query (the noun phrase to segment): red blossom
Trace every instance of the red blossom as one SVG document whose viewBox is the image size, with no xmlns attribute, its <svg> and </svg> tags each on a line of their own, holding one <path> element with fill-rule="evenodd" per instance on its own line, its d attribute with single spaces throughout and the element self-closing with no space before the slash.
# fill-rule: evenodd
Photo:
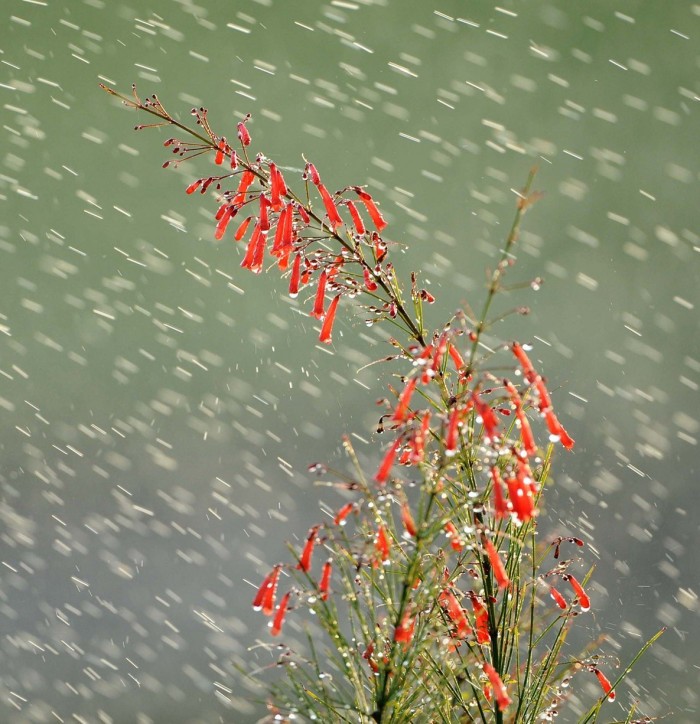
<svg viewBox="0 0 700 724">
<path fill-rule="evenodd" d="M 270 179 L 271 207 L 273 211 L 278 211 L 282 208 L 283 202 L 283 198 L 287 193 L 287 188 L 281 172 L 273 161 L 269 163 Z"/>
<path fill-rule="evenodd" d="M 380 523 L 375 538 L 375 549 L 382 563 L 389 559 L 390 552 L 390 543 L 384 526 Z"/>
<path fill-rule="evenodd" d="M 489 630 L 489 615 L 486 607 L 477 595 L 471 594 L 470 598 L 474 612 L 476 632 L 476 638 L 478 643 L 484 645 L 492 643 Z"/>
<path fill-rule="evenodd" d="M 367 291 L 372 292 L 377 290 L 378 286 L 373 277 L 371 270 L 365 266 L 363 270 L 364 281 Z"/>
<path fill-rule="evenodd" d="M 503 492 L 503 483 L 498 469 L 496 466 L 492 466 L 491 471 L 490 470 L 493 483 L 493 494 L 494 502 L 493 504 L 495 517 L 498 519 L 506 518 L 510 513 L 510 509 L 507 502 L 504 497 Z"/>
<path fill-rule="evenodd" d="M 337 209 L 332 197 L 326 188 L 324 184 L 319 182 L 317 188 L 322 198 L 329 221 L 330 227 L 334 230 L 343 223 L 342 219 L 338 213 Z"/>
<path fill-rule="evenodd" d="M 274 611 L 274 604 L 276 591 L 279 577 L 282 566 L 278 563 L 263 581 L 257 592 L 252 604 L 255 611 L 262 610 L 265 615 L 271 615 Z"/>
<path fill-rule="evenodd" d="M 253 217 L 247 216 L 241 223 L 234 234 L 234 239 L 239 242 L 242 239 L 246 232 L 250 222 Z"/>
<path fill-rule="evenodd" d="M 334 525 L 345 525 L 345 520 L 355 507 L 353 503 L 345 503 L 337 512 L 334 518 Z"/>
<path fill-rule="evenodd" d="M 428 410 L 422 415 L 420 427 L 415 431 L 411 439 L 411 449 L 410 462 L 417 465 L 423 461 L 425 454 L 425 442 L 429 433 L 430 427 L 431 412 Z"/>
<path fill-rule="evenodd" d="M 464 544 L 462 540 L 456 527 L 452 521 L 448 521 L 445 525 L 444 529 L 447 537 L 450 539 L 450 544 L 453 550 L 460 551 L 464 548 Z"/>
<path fill-rule="evenodd" d="M 318 319 L 323 318 L 324 314 L 325 291 L 328 275 L 326 269 L 323 269 L 320 275 L 313 309 L 310 314 L 312 316 Z"/>
<path fill-rule="evenodd" d="M 507 588 L 510 584 L 510 579 L 509 579 L 503 563 L 499 554 L 492 542 L 488 539 L 485 539 L 484 544 L 490 564 L 499 587 L 500 588 Z"/>
<path fill-rule="evenodd" d="M 319 341 L 326 344 L 332 344 L 332 330 L 338 305 L 341 295 L 339 294 L 332 299 L 326 312 L 319 337 Z"/>
<path fill-rule="evenodd" d="M 314 185 L 320 184 L 320 177 L 316 168 L 313 163 L 307 163 L 305 169 L 305 176 L 309 178 Z"/>
<path fill-rule="evenodd" d="M 246 192 L 256 178 L 254 173 L 251 170 L 247 169 L 242 172 L 237 190 L 232 203 L 237 206 L 242 206 L 245 202 Z"/>
<path fill-rule="evenodd" d="M 486 441 L 491 443 L 499 439 L 500 436 L 497 429 L 499 423 L 496 414 L 491 406 L 480 398 L 478 392 L 475 391 L 472 397 L 476 410 L 483 424 Z"/>
<path fill-rule="evenodd" d="M 527 455 L 531 456 L 535 455 L 537 451 L 537 447 L 534 436 L 527 417 L 524 411 L 521 398 L 517 389 L 510 381 L 505 379 L 504 384 L 509 394 L 511 401 L 515 408 L 517 418 L 524 450 Z"/>
<path fill-rule="evenodd" d="M 470 626 L 465 612 L 458 600 L 452 591 L 448 589 L 444 589 L 440 594 L 438 599 L 441 606 L 445 611 L 451 621 L 456 627 L 456 634 L 458 638 L 465 638 L 471 634 L 472 630 Z"/>
<path fill-rule="evenodd" d="M 517 477 L 509 477 L 506 482 L 511 505 L 516 518 L 518 522 L 524 523 L 533 518 L 535 511 L 534 499 L 530 487 Z"/>
<path fill-rule="evenodd" d="M 247 117 L 245 120 L 238 123 L 237 126 L 238 132 L 237 134 L 242 146 L 246 147 L 250 145 L 251 141 L 251 137 L 249 132 L 245 124 L 248 119 Z"/>
<path fill-rule="evenodd" d="M 400 443 L 400 436 L 394 442 L 390 448 L 387 451 L 374 478 L 379 485 L 385 485 L 388 479 L 391 468 L 393 465 Z"/>
<path fill-rule="evenodd" d="M 560 609 L 565 610 L 568 608 L 567 602 L 563 595 L 556 589 L 554 587 L 550 587 L 549 591 L 550 595 L 556 603 Z"/>
<path fill-rule="evenodd" d="M 564 574 L 563 579 L 569 582 L 578 600 L 579 606 L 582 612 L 587 612 L 590 608 L 590 599 L 581 585 L 573 575 L 569 574 Z"/>
<path fill-rule="evenodd" d="M 511 703 L 511 699 L 508 694 L 505 686 L 500 676 L 493 666 L 489 662 L 484 662 L 483 669 L 488 676 L 499 711 L 504 711 Z"/>
<path fill-rule="evenodd" d="M 415 626 L 415 617 L 412 617 L 410 611 L 406 611 L 404 614 L 400 623 L 396 628 L 394 634 L 394 641 L 397 643 L 401 643 L 406 646 L 410 644 L 413 638 Z"/>
<path fill-rule="evenodd" d="M 317 537 L 319 526 L 313 526 L 310 530 L 303 550 L 296 568 L 304 572 L 309 572 L 311 565 L 311 561 L 315 545 L 317 541 Z"/>
<path fill-rule="evenodd" d="M 349 211 L 355 227 L 356 233 L 359 235 L 363 235 L 367 232 L 363 221 L 355 204 L 352 201 L 348 200 L 345 202 Z"/>
<path fill-rule="evenodd" d="M 412 377 L 406 384 L 398 400 L 398 403 L 392 419 L 396 422 L 404 422 L 406 419 L 411 397 L 416 387 L 418 381 L 418 377 Z"/>
<path fill-rule="evenodd" d="M 330 582 L 332 571 L 332 563 L 330 559 L 324 563 L 321 578 L 319 584 L 320 599 L 324 601 L 328 600 Z"/>
<path fill-rule="evenodd" d="M 203 179 L 198 179 L 192 183 L 186 188 L 186 192 L 187 194 L 191 194 L 195 192 L 199 187 L 202 183 Z"/>
<path fill-rule="evenodd" d="M 226 147 L 226 142 L 225 138 L 222 138 L 219 143 L 215 157 L 215 161 L 214 161 L 216 165 L 222 165 L 224 158 L 224 154 Z"/>
<path fill-rule="evenodd" d="M 220 240 L 224 235 L 229 222 L 235 215 L 237 210 L 233 206 L 227 205 L 218 222 L 215 232 L 215 239 Z"/>
<path fill-rule="evenodd" d="M 300 281 L 301 262 L 302 258 L 300 253 L 296 253 L 290 278 L 289 292 L 289 296 L 293 298 L 298 296 Z"/>
<path fill-rule="evenodd" d="M 511 349 L 521 366 L 526 380 L 530 383 L 534 383 L 538 376 L 528 356 L 521 345 L 517 342 L 513 342 Z"/>
<path fill-rule="evenodd" d="M 370 194 L 366 192 L 360 187 L 354 187 L 355 190 L 360 200 L 364 205 L 377 231 L 380 232 L 387 226 L 387 222 L 385 221 Z"/>
<path fill-rule="evenodd" d="M 291 594 L 291 592 L 286 592 L 282 598 L 277 609 L 273 620 L 271 624 L 271 636 L 277 636 L 281 633 L 281 629 L 288 609 L 288 605 Z"/>
<path fill-rule="evenodd" d="M 417 530 L 408 502 L 404 501 L 401 508 L 401 516 L 404 527 L 408 535 L 415 538 L 417 535 Z"/>
<path fill-rule="evenodd" d="M 260 194 L 259 199 L 259 221 L 260 227 L 263 232 L 267 232 L 271 227 L 268 211 L 270 207 L 270 202 L 264 194 Z"/>
<path fill-rule="evenodd" d="M 445 454 L 447 457 L 451 457 L 457 454 L 459 426 L 463 410 L 456 406 L 451 409 L 447 424 L 447 429 L 445 437 Z"/>
<path fill-rule="evenodd" d="M 616 695 L 608 678 L 597 668 L 593 668 L 592 671 L 596 676 L 609 702 L 615 701 Z"/>
<path fill-rule="evenodd" d="M 450 344 L 448 351 L 457 371 L 464 369 L 466 365 L 458 349 L 452 344 Z"/>
</svg>

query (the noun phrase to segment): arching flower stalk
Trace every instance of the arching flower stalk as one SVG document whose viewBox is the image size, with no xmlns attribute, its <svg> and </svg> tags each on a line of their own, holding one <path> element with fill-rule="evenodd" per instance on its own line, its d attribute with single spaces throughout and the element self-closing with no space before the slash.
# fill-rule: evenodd
<svg viewBox="0 0 700 724">
<path fill-rule="evenodd" d="M 352 298 L 372 322 L 392 325 L 393 360 L 403 385 L 386 402 L 379 429 L 383 431 L 369 476 L 347 437 L 343 444 L 353 467 L 352 482 L 338 475 L 355 499 L 334 504 L 335 513 L 313 526 L 289 562 L 275 565 L 254 594 L 253 607 L 271 618 L 271 634 L 297 633 L 310 622 L 325 635 L 325 645 L 279 658 L 286 675 L 272 693 L 276 710 L 324 721 L 390 722 L 423 721 L 539 722 L 566 704 L 571 688 L 561 686 L 581 670 L 593 671 L 604 691 L 588 715 L 592 716 L 615 694 L 630 667 L 612 683 L 596 664 L 582 662 L 566 650 L 569 628 L 594 604 L 576 574 L 580 560 L 559 558 L 564 543 L 582 549 L 582 539 L 560 536 L 542 550 L 537 545 L 538 526 L 555 445 L 571 450 L 575 443 L 555 414 L 552 397 L 523 344 L 509 341 L 483 348 L 482 339 L 491 326 L 490 310 L 513 263 L 522 217 L 539 195 L 533 192 L 534 169 L 516 199 L 514 220 L 488 284 L 481 314 L 474 319 L 459 311 L 433 332 L 425 327 L 422 303 L 438 303 L 413 273 L 406 291 L 397 276 L 385 234 L 389 223 L 370 191 L 352 184 L 332 193 L 313 162 L 296 179 L 263 153 L 254 154 L 250 115 L 236 123 L 237 148 L 212 129 L 206 108 L 192 109 L 193 128 L 169 114 L 157 97 L 128 96 L 102 86 L 130 108 L 157 119 L 144 127 L 170 127 L 185 139 L 169 138 L 164 144 L 175 157 L 165 167 L 211 155 L 215 173 L 191 180 L 186 194 L 216 192 L 212 237 L 238 248 L 242 267 L 256 273 L 275 267 L 284 278 L 286 291 L 320 324 L 319 341 L 330 345 L 338 339 L 337 315 Z M 322 546 L 328 557 L 323 563 L 313 562 L 313 552 Z M 560 591 L 562 582 L 571 588 L 568 600 Z M 283 580 L 284 593 L 277 603 L 277 589 Z"/>
</svg>

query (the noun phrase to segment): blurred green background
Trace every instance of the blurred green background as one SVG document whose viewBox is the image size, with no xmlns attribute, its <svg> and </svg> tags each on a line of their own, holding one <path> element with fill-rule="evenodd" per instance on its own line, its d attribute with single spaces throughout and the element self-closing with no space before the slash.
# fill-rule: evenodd
<svg viewBox="0 0 700 724">
<path fill-rule="evenodd" d="M 0 179 L 0 721 L 247 722 L 264 715 L 254 692 L 235 673 L 274 665 L 264 621 L 250 611 L 253 585 L 318 516 L 318 500 L 336 505 L 334 494 L 314 488 L 305 468 L 318 459 L 342 464 L 338 441 L 345 432 L 370 442 L 389 371 L 359 367 L 387 354 L 382 332 L 344 314 L 332 350 L 318 347 L 312 323 L 284 293 L 276 273 L 257 277 L 239 270 L 241 248 L 213 240 L 213 199 L 185 196 L 183 187 L 209 167 L 195 162 L 164 172 L 166 131 L 131 132 L 143 119 L 99 92 L 98 82 L 157 95 L 186 121 L 192 105 L 208 106 L 215 129 L 234 137 L 236 120 L 250 111 L 253 145 L 291 170 L 303 166 L 302 153 L 317 164 L 329 188 L 368 182 L 390 222 L 386 237 L 404 243 L 399 268 L 420 270 L 438 299 L 434 325 L 464 303 L 481 303 L 485 268 L 495 259 L 512 217 L 514 194 L 535 162 L 544 198 L 527 217 L 512 282 L 544 276 L 542 290 L 513 292 L 500 306 L 529 305 L 531 316 L 509 318 L 495 333 L 535 344 L 534 356 L 557 387 L 554 400 L 577 443 L 575 454 L 558 456 L 555 493 L 540 533 L 585 536 L 597 565 L 591 589 L 595 614 L 581 623 L 580 643 L 605 632 L 604 653 L 623 663 L 663 624 L 669 631 L 638 666 L 617 699 L 678 723 L 698 721 L 698 564 L 698 265 L 700 5 L 694 2 L 481 0 L 205 1 L 3 0 L 0 48 L 3 140 Z M 581 679 L 568 716 L 598 693 L 594 682 Z M 379 447 L 357 441 L 372 466 Z"/>
</svg>

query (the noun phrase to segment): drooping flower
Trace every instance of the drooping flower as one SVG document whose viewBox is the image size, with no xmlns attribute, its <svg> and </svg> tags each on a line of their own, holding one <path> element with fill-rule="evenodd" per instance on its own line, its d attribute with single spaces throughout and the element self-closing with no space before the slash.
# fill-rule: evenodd
<svg viewBox="0 0 700 724">
<path fill-rule="evenodd" d="M 456 406 L 454 406 L 451 410 L 449 415 L 445 437 L 445 455 L 448 457 L 452 457 L 456 455 L 458 450 L 458 444 L 459 440 L 458 436 L 460 423 L 463 410 Z"/>
<path fill-rule="evenodd" d="M 462 540 L 456 527 L 452 521 L 448 521 L 445 525 L 444 528 L 446 536 L 449 538 L 452 549 L 456 551 L 460 551 L 464 548 L 464 544 Z"/>
<path fill-rule="evenodd" d="M 340 217 L 333 199 L 323 183 L 319 182 L 317 188 L 322 198 L 329 221 L 330 227 L 334 230 L 339 226 L 343 224 L 342 218 Z"/>
<path fill-rule="evenodd" d="M 217 151 L 215 155 L 215 161 L 214 161 L 216 165 L 222 165 L 224 158 L 224 154 L 226 147 L 226 142 L 225 138 L 221 138 L 218 145 Z"/>
<path fill-rule="evenodd" d="M 277 609 L 273 620 L 271 623 L 271 636 L 278 636 L 281 632 L 282 626 L 288 609 L 288 605 L 291 594 L 291 592 L 286 592 L 282 598 Z"/>
<path fill-rule="evenodd" d="M 520 364 L 527 382 L 532 384 L 538 376 L 528 356 L 521 345 L 517 342 L 513 342 L 511 349 L 514 355 Z"/>
<path fill-rule="evenodd" d="M 365 191 L 360 187 L 354 187 L 355 192 L 357 193 L 360 200 L 364 205 L 377 231 L 380 232 L 387 226 L 387 222 L 385 221 L 370 194 Z"/>
<path fill-rule="evenodd" d="M 495 518 L 500 519 L 505 518 L 509 515 L 510 511 L 508 504 L 503 495 L 503 483 L 498 468 L 495 466 L 491 466 L 491 474 L 493 485 L 493 503 Z"/>
<path fill-rule="evenodd" d="M 269 162 L 270 178 L 271 210 L 278 211 L 282 208 L 284 196 L 287 194 L 287 188 L 281 172 L 274 162 Z"/>
<path fill-rule="evenodd" d="M 440 594 L 438 599 L 441 606 L 445 611 L 450 620 L 456 627 L 456 636 L 463 639 L 468 637 L 472 631 L 467 618 L 466 614 L 459 601 L 450 589 L 444 589 Z"/>
<path fill-rule="evenodd" d="M 484 645 L 492 643 L 489 630 L 489 617 L 488 610 L 479 597 L 475 594 L 471 594 L 470 597 L 475 617 L 476 637 L 478 643 Z"/>
<path fill-rule="evenodd" d="M 493 666 L 489 662 L 484 662 L 483 669 L 489 679 L 496 701 L 499 711 L 504 711 L 511 703 L 511 699 L 508 694 L 505 686 L 500 676 Z"/>
<path fill-rule="evenodd" d="M 313 526 L 310 530 L 303 550 L 296 568 L 304 572 L 309 572 L 311 565 L 311 561 L 315 545 L 317 541 L 317 537 L 319 526 Z"/>
<path fill-rule="evenodd" d="M 246 147 L 250 145 L 251 141 L 251 137 L 246 125 L 246 121 L 250 119 L 248 117 L 243 121 L 239 122 L 237 125 L 238 132 L 237 134 L 242 146 Z"/>
<path fill-rule="evenodd" d="M 490 564 L 499 587 L 500 588 L 506 588 L 510 585 L 510 581 L 501 558 L 498 552 L 490 539 L 485 539 L 484 544 Z"/>
<path fill-rule="evenodd" d="M 300 282 L 301 262 L 302 258 L 300 252 L 295 255 L 290 278 L 289 293 L 290 297 L 294 298 L 298 296 Z"/>
<path fill-rule="evenodd" d="M 192 183 L 186 188 L 186 192 L 188 195 L 194 193 L 199 187 L 202 183 L 203 179 L 198 179 Z"/>
<path fill-rule="evenodd" d="M 319 338 L 319 341 L 326 344 L 331 344 L 332 340 L 332 330 L 338 305 L 341 295 L 337 294 L 331 301 L 326 312 Z"/>
<path fill-rule="evenodd" d="M 509 394 L 511 401 L 515 408 L 517 418 L 520 431 L 523 448 L 528 456 L 536 455 L 537 447 L 533 433 L 527 417 L 523 408 L 522 400 L 517 389 L 509 380 L 505 379 L 504 384 Z"/>
<path fill-rule="evenodd" d="M 411 642 L 413 638 L 415 627 L 415 617 L 411 616 L 411 611 L 407 610 L 403 615 L 400 623 L 396 628 L 394 634 L 394 642 L 404 644 L 404 646 L 408 646 Z"/>
<path fill-rule="evenodd" d="M 406 419 L 411 397 L 416 387 L 418 381 L 418 377 L 412 377 L 406 384 L 398 400 L 398 403 L 392 419 L 396 422 L 404 422 Z"/>
<path fill-rule="evenodd" d="M 481 399 L 477 391 L 472 394 L 472 399 L 477 413 L 481 419 L 484 430 L 485 439 L 487 443 L 492 443 L 500 438 L 498 430 L 499 420 L 490 404 Z"/>
<path fill-rule="evenodd" d="M 554 587 L 550 587 L 549 590 L 550 595 L 556 603 L 560 609 L 565 610 L 568 608 L 567 602 L 563 595 Z"/>
<path fill-rule="evenodd" d="M 384 526 L 380 523 L 375 538 L 375 549 L 382 563 L 388 560 L 390 553 L 390 543 Z"/>
<path fill-rule="evenodd" d="M 262 610 L 265 615 L 272 615 L 274 608 L 275 596 L 279 577 L 282 566 L 278 563 L 263 581 L 257 592 L 252 604 L 255 611 Z"/>
<path fill-rule="evenodd" d="M 332 561 L 329 559 L 324 563 L 321 578 L 319 584 L 320 599 L 324 601 L 328 600 L 330 582 L 332 571 Z"/>
<path fill-rule="evenodd" d="M 215 232 L 215 239 L 220 240 L 224 235 L 229 222 L 237 212 L 236 207 L 226 204 L 224 210 L 219 219 Z"/>
<path fill-rule="evenodd" d="M 415 430 L 411 440 L 411 447 L 410 462 L 415 465 L 420 463 L 424 460 L 425 454 L 425 444 L 430 428 L 431 411 L 427 410 L 423 415 L 421 419 L 421 424 L 419 428 Z"/>
<path fill-rule="evenodd" d="M 564 574 L 563 579 L 569 582 L 578 600 L 579 606 L 582 612 L 587 612 L 590 608 L 590 599 L 581 585 L 573 575 L 569 574 Z"/>
<path fill-rule="evenodd" d="M 345 503 L 337 512 L 334 518 L 334 524 L 339 526 L 345 525 L 347 516 L 351 513 L 355 506 L 354 503 Z"/>
<path fill-rule="evenodd" d="M 248 215 L 241 223 L 234 234 L 234 240 L 239 241 L 244 237 L 250 222 L 253 217 Z"/>
<path fill-rule="evenodd" d="M 608 678 L 596 667 L 591 670 L 596 676 L 609 702 L 615 701 L 616 696 L 615 692 Z"/>
<path fill-rule="evenodd" d="M 408 535 L 415 538 L 417 535 L 417 531 L 415 523 L 409 506 L 408 501 L 404 501 L 401 508 L 401 516 L 404 527 Z"/>
<path fill-rule="evenodd" d="M 321 272 L 319 279 L 315 301 L 313 309 L 310 313 L 310 315 L 318 319 L 322 319 L 325 313 L 324 309 L 325 297 L 325 290 L 328 276 L 325 267 Z"/>
<path fill-rule="evenodd" d="M 397 453 L 401 439 L 399 436 L 387 451 L 374 478 L 379 485 L 385 485 L 387 481 Z"/>
<path fill-rule="evenodd" d="M 359 235 L 363 235 L 367 232 L 363 221 L 355 204 L 352 201 L 348 200 L 345 202 L 349 211 L 354 224 L 356 233 Z"/>
</svg>

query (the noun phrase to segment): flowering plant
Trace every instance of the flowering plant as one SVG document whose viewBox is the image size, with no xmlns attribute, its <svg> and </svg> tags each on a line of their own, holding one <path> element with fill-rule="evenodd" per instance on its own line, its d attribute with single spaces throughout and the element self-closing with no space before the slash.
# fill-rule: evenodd
<svg viewBox="0 0 700 724">
<path fill-rule="evenodd" d="M 217 172 L 193 180 L 186 194 L 216 192 L 215 238 L 245 243 L 241 267 L 260 274 L 269 258 L 287 280 L 289 296 L 308 295 L 309 314 L 320 322 L 319 341 L 332 345 L 334 323 L 342 301 L 357 300 L 371 324 L 386 323 L 396 330 L 389 359 L 399 365 L 398 386 L 389 386 L 377 432 L 387 439 L 377 470 L 368 475 L 347 437 L 343 442 L 353 470 L 347 475 L 316 464 L 310 470 L 344 496 L 335 509 L 309 530 L 301 550 L 292 549 L 292 561 L 274 565 L 255 593 L 252 606 L 270 619 L 270 636 L 281 636 L 287 618 L 310 610 L 316 623 L 308 626 L 308 651 L 302 654 L 284 646 L 278 660 L 287 674 L 273 689 L 270 704 L 276 720 L 299 715 L 323 720 L 352 722 L 455 721 L 530 722 L 553 719 L 570 698 L 582 671 L 596 677 L 603 691 L 580 720 L 596 721 L 606 700 L 613 701 L 620 683 L 660 630 L 618 674 L 613 658 L 595 653 L 595 643 L 578 655 L 568 653 L 567 637 L 578 616 L 592 607 L 585 587 L 591 574 L 577 557 L 585 542 L 574 535 L 540 541 L 537 525 L 556 444 L 572 450 L 574 442 L 556 415 L 546 382 L 533 362 L 527 346 L 515 341 L 501 344 L 486 343 L 492 304 L 511 265 L 523 216 L 539 196 L 533 191 L 534 169 L 516 198 L 515 218 L 498 261 L 491 272 L 481 313 L 457 312 L 437 331 L 427 330 L 422 307 L 436 300 L 413 273 L 409 285 L 402 284 L 390 259 L 391 244 L 382 235 L 388 225 L 373 197 L 363 186 L 348 186 L 331 194 L 313 163 L 306 162 L 299 191 L 291 188 L 276 161 L 250 151 L 249 115 L 237 123 L 237 147 L 211 129 L 206 108 L 193 108 L 194 128 L 171 116 L 157 97 L 126 96 L 103 85 L 103 89 L 131 108 L 152 115 L 156 121 L 135 128 L 166 126 L 187 134 L 185 139 L 170 138 L 163 144 L 176 155 L 166 166 L 211 153 Z M 316 639 L 319 627 L 326 635 L 321 649 Z M 326 560 L 313 561 L 318 548 Z M 635 703 L 624 721 L 633 721 Z M 496 364 L 507 373 L 495 375 Z"/>
</svg>

